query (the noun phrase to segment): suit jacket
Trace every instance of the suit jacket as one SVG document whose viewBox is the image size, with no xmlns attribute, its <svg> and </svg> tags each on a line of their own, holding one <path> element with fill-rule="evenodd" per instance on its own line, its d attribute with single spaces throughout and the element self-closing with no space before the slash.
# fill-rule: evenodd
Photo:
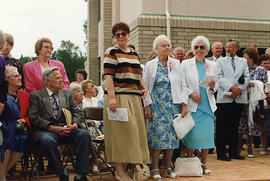
<svg viewBox="0 0 270 181">
<path fill-rule="evenodd" d="M 212 56 L 210 57 L 206 58 L 211 61 L 214 61 L 214 56 Z M 219 58 L 215 60 L 216 63 L 218 59 L 223 58 L 221 55 Z"/>
<path fill-rule="evenodd" d="M 39 60 L 34 60 L 36 61 L 29 62 L 25 64 L 23 69 L 24 75 L 25 87 L 27 91 L 27 92 L 31 93 L 44 88 L 45 86 L 42 79 L 42 70 L 40 65 Z M 58 67 L 62 76 L 64 83 L 64 89 L 69 89 L 69 82 L 63 63 L 57 60 L 49 60 L 49 66 L 52 67 Z"/>
<path fill-rule="evenodd" d="M 235 60 L 234 60 L 236 68 L 235 72 L 232 67 L 231 60 L 231 58 L 227 56 L 217 60 L 217 72 L 219 87 L 217 97 L 217 103 L 231 103 L 234 101 L 230 96 L 224 95 L 227 93 L 225 92 L 230 92 L 230 88 L 234 85 L 238 86 L 239 88 L 243 89 L 243 91 L 235 100 L 236 103 L 248 104 L 247 97 L 247 93 L 246 89 L 248 85 L 249 81 L 249 72 L 248 68 L 247 61 L 245 58 L 241 58 L 237 56 L 235 56 Z M 238 80 L 243 74 L 245 80 L 244 84 L 240 84 L 239 85 Z"/>
<path fill-rule="evenodd" d="M 80 126 L 82 119 L 80 111 L 78 107 L 74 102 L 73 96 L 71 92 L 67 90 L 59 90 L 57 95 L 58 97 L 59 109 L 59 113 L 57 118 L 54 118 L 51 104 L 49 95 L 46 89 L 46 88 L 43 89 L 35 92 L 30 95 L 30 106 L 29 111 L 28 113 L 31 124 L 32 136 L 34 143 L 38 141 L 40 137 L 44 132 L 48 132 L 48 126 L 51 125 L 56 125 L 63 126 L 63 120 L 65 121 L 64 115 L 62 111 L 62 107 L 67 109 L 71 112 L 72 116 L 72 122 L 77 123 L 79 127 Z"/>
<path fill-rule="evenodd" d="M 188 102 L 187 106 L 188 106 L 189 111 L 194 112 L 196 112 L 198 105 L 198 104 L 193 101 L 189 96 L 191 93 L 195 92 L 199 94 L 200 94 L 199 81 L 199 80 L 195 56 L 191 59 L 185 60 L 181 63 L 181 67 L 183 74 L 182 78 L 181 76 L 183 90 L 185 94 L 184 95 L 184 100 L 185 98 Z M 210 75 L 216 74 L 216 62 L 211 61 L 207 59 L 205 59 L 206 67 L 206 74 L 212 74 Z M 208 89 L 207 90 L 208 99 L 213 113 L 216 109 L 216 103 L 214 95 L 214 93 Z M 214 89 L 217 89 L 217 85 L 216 83 L 216 88 Z"/>
<path fill-rule="evenodd" d="M 180 104 L 183 102 L 182 95 L 181 81 L 180 76 L 181 78 L 181 73 L 180 62 L 177 60 L 170 57 L 169 56 L 167 63 L 168 71 L 168 75 L 170 80 L 171 86 L 171 92 L 174 105 L 175 104 Z M 146 63 L 143 74 L 143 79 L 148 90 L 148 93 L 144 101 L 144 105 L 145 107 L 151 104 L 152 104 L 151 93 L 154 86 L 155 76 L 156 78 L 157 67 L 159 59 L 157 56 L 156 58 Z"/>
</svg>

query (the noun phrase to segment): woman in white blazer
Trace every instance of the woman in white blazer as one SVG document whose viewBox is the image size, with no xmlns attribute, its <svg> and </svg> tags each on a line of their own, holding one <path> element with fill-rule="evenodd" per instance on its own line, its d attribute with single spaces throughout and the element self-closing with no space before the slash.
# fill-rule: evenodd
<svg viewBox="0 0 270 181">
<path fill-rule="evenodd" d="M 214 147 L 214 118 L 215 120 L 214 112 L 216 109 L 214 94 L 215 90 L 215 81 L 213 80 L 210 82 L 207 88 L 200 86 L 200 82 L 202 82 L 207 75 L 216 75 L 216 63 L 205 58 L 210 48 L 210 44 L 208 39 L 203 36 L 198 36 L 194 38 L 191 44 L 191 48 L 195 56 L 191 59 L 184 60 L 181 65 L 182 73 L 182 81 L 183 89 L 185 93 L 184 98 L 188 103 L 188 108 L 195 122 L 195 126 L 193 128 L 182 140 L 185 146 L 189 150 L 188 153 L 191 157 L 194 149 L 201 149 L 201 160 L 203 169 L 205 174 L 210 174 L 212 170 L 208 170 L 206 164 L 207 160 L 208 150 L 209 149 Z"/>
<path fill-rule="evenodd" d="M 143 78 L 146 86 L 149 91 L 144 102 L 146 119 L 148 120 L 148 142 L 152 157 L 153 165 L 151 173 L 154 180 L 162 180 L 158 170 L 158 163 L 160 151 L 161 149 L 165 150 L 165 158 L 166 176 L 168 177 L 175 178 L 175 174 L 172 170 L 170 166 L 173 150 L 174 149 L 179 148 L 179 140 L 178 140 L 173 127 L 173 120 L 176 114 L 181 114 L 184 116 L 187 112 L 186 106 L 182 99 L 181 74 L 181 70 L 179 61 L 169 57 L 171 50 L 171 41 L 164 35 L 160 35 L 155 38 L 153 45 L 153 50 L 157 53 L 157 57 L 146 63 Z M 181 110 L 181 103 L 182 105 L 182 113 Z"/>
</svg>

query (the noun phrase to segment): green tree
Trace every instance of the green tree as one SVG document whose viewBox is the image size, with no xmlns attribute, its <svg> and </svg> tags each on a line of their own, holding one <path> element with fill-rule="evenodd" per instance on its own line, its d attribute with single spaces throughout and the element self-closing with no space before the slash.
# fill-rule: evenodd
<svg viewBox="0 0 270 181">
<path fill-rule="evenodd" d="M 32 61 L 35 59 L 36 59 L 36 57 L 32 57 L 26 56 L 24 57 L 22 54 L 21 57 L 19 59 L 24 67 L 24 64 Z"/>
<path fill-rule="evenodd" d="M 84 67 L 84 63 L 87 58 L 85 54 L 81 52 L 80 48 L 73 43 L 69 40 L 65 41 L 66 40 L 62 40 L 61 43 L 60 48 L 53 52 L 52 57 L 52 59 L 55 59 L 60 61 L 64 64 L 66 71 L 68 77 L 70 81 L 71 82 L 75 80 L 75 76 L 74 73 L 75 73 L 77 69 L 83 69 Z"/>
</svg>

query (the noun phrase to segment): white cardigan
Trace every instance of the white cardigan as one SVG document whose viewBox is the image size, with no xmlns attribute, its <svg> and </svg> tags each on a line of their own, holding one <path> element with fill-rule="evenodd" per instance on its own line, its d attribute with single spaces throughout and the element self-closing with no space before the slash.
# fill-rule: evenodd
<svg viewBox="0 0 270 181">
<path fill-rule="evenodd" d="M 175 104 L 181 104 L 183 101 L 182 96 L 181 77 L 181 65 L 179 61 L 175 59 L 169 57 L 167 63 L 168 71 L 168 75 L 170 80 L 171 86 L 171 90 L 173 102 Z M 157 67 L 159 59 L 157 56 L 156 58 L 146 63 L 146 64 L 143 75 L 143 79 L 148 90 L 148 93 L 144 101 L 144 105 L 145 107 L 151 104 L 152 104 L 151 94 L 154 86 L 155 76 L 156 78 Z"/>
<path fill-rule="evenodd" d="M 182 73 L 183 76 L 181 77 L 182 81 L 183 93 L 184 91 L 183 97 L 184 101 L 187 101 L 188 103 L 187 105 L 190 112 L 196 112 L 198 105 L 198 104 L 193 101 L 189 96 L 191 93 L 195 92 L 199 94 L 200 94 L 199 87 L 198 71 L 197 70 L 195 57 L 191 58 L 193 59 L 184 60 L 181 65 Z M 205 59 L 206 67 L 206 75 L 209 74 L 215 74 L 216 76 L 216 62 L 215 62 Z M 207 93 L 210 105 L 213 112 L 216 110 L 216 103 L 214 95 L 208 88 Z M 215 89 L 217 89 L 217 82 L 216 85 Z"/>
</svg>

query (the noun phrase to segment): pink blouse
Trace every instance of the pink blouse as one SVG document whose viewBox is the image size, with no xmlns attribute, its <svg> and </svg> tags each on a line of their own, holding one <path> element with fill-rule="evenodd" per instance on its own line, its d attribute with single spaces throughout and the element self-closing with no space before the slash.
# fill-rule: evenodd
<svg viewBox="0 0 270 181">
<path fill-rule="evenodd" d="M 42 90 L 45 86 L 42 79 L 42 71 L 41 66 L 39 62 L 39 60 L 34 60 L 36 61 L 29 62 L 25 64 L 23 68 L 25 85 L 26 90 L 30 93 L 40 90 Z M 64 83 L 64 89 L 69 89 L 69 85 L 70 83 L 66 74 L 65 68 L 63 64 L 63 63 L 57 60 L 49 60 L 49 66 L 52 67 L 58 67 L 62 76 Z"/>
</svg>

